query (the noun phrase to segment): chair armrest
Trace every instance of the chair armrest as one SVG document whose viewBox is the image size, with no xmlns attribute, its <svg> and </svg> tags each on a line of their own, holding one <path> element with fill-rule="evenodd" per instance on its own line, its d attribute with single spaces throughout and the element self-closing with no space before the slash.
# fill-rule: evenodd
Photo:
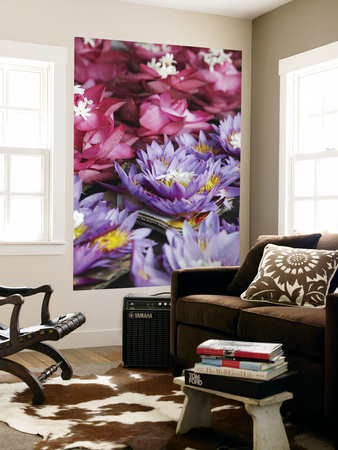
<svg viewBox="0 0 338 450">
<path fill-rule="evenodd" d="M 19 342 L 20 331 L 19 320 L 19 315 L 21 308 L 22 304 L 24 303 L 24 299 L 22 295 L 18 294 L 14 294 L 7 297 L 0 298 L 0 306 L 7 304 L 12 304 L 13 308 L 10 321 L 9 334 L 9 339 L 14 346 Z"/>
<path fill-rule="evenodd" d="M 46 285 L 42 285 L 38 287 L 33 288 L 29 287 L 12 287 L 0 286 L 0 296 L 7 297 L 11 295 L 18 294 L 24 297 L 31 296 L 40 293 L 44 293 L 44 295 L 41 310 L 41 323 L 46 324 L 50 320 L 49 305 L 50 298 L 53 291 L 53 287 L 47 283 Z"/>
<path fill-rule="evenodd" d="M 338 293 L 328 294 L 326 300 L 326 314 L 325 337 L 325 412 L 328 417 L 338 419 L 337 403 L 338 405 L 338 386 L 337 382 L 338 366 Z"/>
<path fill-rule="evenodd" d="M 53 292 L 53 289 L 51 285 L 43 285 L 35 288 L 29 287 L 13 287 L 1 286 L 0 284 L 0 296 L 6 297 L 10 295 L 17 294 L 19 294 L 25 297 L 33 295 L 39 293 L 44 293 Z"/>
</svg>

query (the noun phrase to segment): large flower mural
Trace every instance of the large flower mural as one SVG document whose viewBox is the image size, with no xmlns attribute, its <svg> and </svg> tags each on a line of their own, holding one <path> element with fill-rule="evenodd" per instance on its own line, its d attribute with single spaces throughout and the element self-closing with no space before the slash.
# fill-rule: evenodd
<svg viewBox="0 0 338 450">
<path fill-rule="evenodd" d="M 171 271 L 179 268 L 206 265 L 238 265 L 241 132 L 241 52 L 228 50 L 82 38 L 75 38 L 74 113 L 74 289 L 166 285 L 170 284 Z"/>
</svg>

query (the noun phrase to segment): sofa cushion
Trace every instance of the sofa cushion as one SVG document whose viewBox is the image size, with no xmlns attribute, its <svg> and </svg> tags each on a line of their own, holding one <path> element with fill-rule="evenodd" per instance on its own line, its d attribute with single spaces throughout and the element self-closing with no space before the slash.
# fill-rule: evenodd
<svg viewBox="0 0 338 450">
<path fill-rule="evenodd" d="M 336 233 L 331 233 L 323 232 L 317 244 L 317 248 L 319 249 L 328 250 L 338 250 L 338 234 Z M 338 287 L 338 272 L 337 270 L 331 281 L 329 289 L 329 293 L 331 293 L 335 291 Z"/>
<path fill-rule="evenodd" d="M 241 296 L 242 299 L 253 301 L 267 301 L 271 303 L 284 304 L 290 306 L 304 306 L 321 308 L 325 307 L 326 296 L 328 291 L 330 282 L 338 266 L 338 251 L 332 251 L 313 249 L 297 249 L 285 246 L 277 246 L 273 244 L 269 244 L 265 247 L 262 259 L 259 266 L 257 275 L 247 289 Z"/>
<path fill-rule="evenodd" d="M 223 295 L 203 294 L 197 294 L 178 298 L 176 305 L 176 321 L 181 323 L 210 328 L 235 335 L 237 331 L 237 327 L 240 311 L 244 308 L 248 308 L 256 305 L 252 303 L 242 300 L 238 297 L 232 297 Z"/>
<path fill-rule="evenodd" d="M 325 355 L 325 309 L 302 308 L 302 307 L 287 308 L 283 306 L 264 306 L 255 308 L 243 309 L 242 308 L 238 322 L 238 336 L 243 339 L 251 340 L 261 342 L 271 342 L 282 343 L 284 350 L 294 351 L 297 354 L 305 354 L 319 359 L 323 362 Z"/>
<path fill-rule="evenodd" d="M 266 245 L 270 243 L 278 245 L 287 246 L 295 248 L 315 248 L 321 236 L 320 232 L 315 234 L 282 236 L 274 235 L 263 235 L 258 238 L 253 246 L 250 250 L 241 266 L 232 281 L 229 285 L 226 294 L 229 295 L 240 296 L 248 287 L 256 275 Z"/>
</svg>

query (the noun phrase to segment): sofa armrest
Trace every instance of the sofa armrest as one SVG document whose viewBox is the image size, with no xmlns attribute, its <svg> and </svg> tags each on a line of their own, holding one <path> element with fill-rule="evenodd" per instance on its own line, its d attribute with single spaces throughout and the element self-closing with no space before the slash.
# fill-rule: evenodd
<svg viewBox="0 0 338 450">
<path fill-rule="evenodd" d="M 178 298 L 189 295 L 196 294 L 225 294 L 228 286 L 239 269 L 239 266 L 222 266 L 218 267 L 203 267 L 179 269 L 172 272 L 171 279 L 171 307 L 170 330 L 170 344 L 171 354 L 175 357 L 176 347 L 176 331 L 177 327 L 176 316 L 176 305 Z"/>
<path fill-rule="evenodd" d="M 328 294 L 326 300 L 326 315 L 325 338 L 325 412 L 328 418 L 338 420 L 338 411 L 337 407 L 338 403 L 338 385 L 337 381 L 338 369 L 338 293 Z"/>
</svg>

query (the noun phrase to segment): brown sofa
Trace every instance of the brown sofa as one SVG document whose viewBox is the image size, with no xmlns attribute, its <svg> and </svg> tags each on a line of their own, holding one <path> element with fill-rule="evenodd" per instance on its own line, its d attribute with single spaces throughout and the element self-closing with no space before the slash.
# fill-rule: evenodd
<svg viewBox="0 0 338 450">
<path fill-rule="evenodd" d="M 265 247 L 269 243 L 297 248 L 314 248 L 330 250 L 338 250 L 338 234 L 313 234 L 309 235 L 275 236 L 262 236 L 256 241 L 241 267 L 214 267 L 192 268 L 177 270 L 172 273 L 171 294 L 171 353 L 173 360 L 173 375 L 179 375 L 183 368 L 191 367 L 200 359 L 196 354 L 196 346 L 207 339 L 231 339 L 282 343 L 289 369 L 300 372 L 300 383 L 294 392 L 295 396 L 290 406 L 301 413 L 307 413 L 336 420 L 338 400 L 338 294 L 332 293 L 338 286 L 338 270 L 332 278 L 325 308 L 290 307 L 241 300 L 240 295 L 254 278 Z"/>
</svg>

